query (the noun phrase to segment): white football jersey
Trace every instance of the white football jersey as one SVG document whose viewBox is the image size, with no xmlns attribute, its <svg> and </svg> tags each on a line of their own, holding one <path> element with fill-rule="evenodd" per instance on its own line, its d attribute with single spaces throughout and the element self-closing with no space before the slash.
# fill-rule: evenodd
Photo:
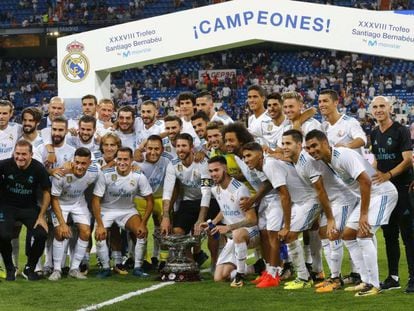
<svg viewBox="0 0 414 311">
<path fill-rule="evenodd" d="M 32 144 L 33 150 L 34 150 L 40 145 L 44 143 L 42 136 L 41 138 L 40 132 L 37 132 L 38 134 L 34 140 L 32 141 L 30 141 L 26 139 L 28 141 Z M 25 139 L 22 134 L 21 140 L 22 139 Z"/>
<path fill-rule="evenodd" d="M 136 144 L 136 133 L 134 132 L 128 134 L 124 134 L 124 133 L 118 130 L 114 132 L 116 133 L 116 135 L 120 138 L 122 143 L 122 147 L 128 147 L 132 149 L 134 152 L 137 147 Z"/>
<path fill-rule="evenodd" d="M 183 200 L 201 200 L 201 206 L 210 206 L 211 190 L 211 182 L 206 159 L 204 159 L 198 163 L 194 162 L 188 167 L 183 165 L 180 159 L 176 158 L 168 165 L 164 182 L 163 200 L 171 200 L 176 180 L 177 178 L 180 182 L 180 198 Z"/>
<path fill-rule="evenodd" d="M 99 177 L 94 189 L 94 196 L 102 197 L 101 206 L 102 209 L 125 209 L 136 208 L 133 200 L 136 195 L 143 197 L 152 194 L 152 189 L 147 179 L 143 173 L 139 171 L 131 171 L 128 175 L 123 176 L 118 173 L 115 167 L 114 167 L 103 170 Z"/>
<path fill-rule="evenodd" d="M 60 147 L 54 147 L 55 157 L 56 155 L 56 162 L 50 167 L 46 167 L 49 168 L 57 168 L 63 166 L 64 163 L 72 160 L 75 152 L 75 148 L 65 143 Z M 46 148 L 46 143 L 43 144 L 38 146 L 34 151 L 33 159 L 34 158 L 44 164 L 46 161 L 48 156 L 48 152 Z"/>
<path fill-rule="evenodd" d="M 235 155 L 234 158 L 236 162 L 240 169 L 240 170 L 247 181 L 256 192 L 259 188 L 263 180 L 264 174 L 258 171 L 254 170 L 250 170 L 246 164 L 239 157 Z"/>
<path fill-rule="evenodd" d="M 365 171 L 370 178 L 376 173 L 375 169 L 358 153 L 352 149 L 341 147 L 336 148 L 332 146 L 332 153 L 331 162 L 329 165 L 356 196 L 360 197 L 360 188 L 357 179 L 360 174 Z M 380 195 L 388 191 L 392 191 L 394 187 L 391 182 L 388 181 L 380 184 L 371 184 L 371 195 Z"/>
<path fill-rule="evenodd" d="M 164 181 L 166 175 L 167 167 L 170 161 L 167 157 L 161 156 L 158 162 L 152 163 L 145 161 L 141 163 L 138 163 L 143 173 L 147 178 L 151 186 L 153 193 L 153 198 L 162 198 Z"/>
<path fill-rule="evenodd" d="M 12 157 L 15 146 L 16 143 L 21 136 L 22 134 L 22 126 L 19 124 L 13 122 L 9 122 L 7 126 L 4 130 L 0 130 L 0 160 L 7 159 Z"/>
<path fill-rule="evenodd" d="M 138 146 L 144 141 L 151 135 L 159 135 L 164 132 L 165 132 L 165 128 L 164 121 L 162 120 L 156 120 L 154 124 L 149 128 L 147 129 L 144 124 L 141 117 L 137 117 L 135 120 L 134 126 L 136 135 L 136 146 Z"/>
<path fill-rule="evenodd" d="M 220 115 L 216 112 L 215 112 L 210 120 L 212 122 L 214 121 L 224 123 L 222 124 L 226 125 L 230 124 L 234 122 L 232 118 L 226 114 Z"/>
<path fill-rule="evenodd" d="M 81 147 L 84 147 L 90 150 L 92 155 L 91 159 L 94 163 L 99 159 L 102 157 L 102 153 L 101 153 L 99 144 L 97 142 L 93 137 L 89 143 L 85 143 L 78 137 L 80 136 L 73 136 L 69 134 L 66 137 L 66 143 L 71 146 L 77 149 Z"/>
<path fill-rule="evenodd" d="M 280 124 L 280 126 L 275 125 L 272 119 L 266 119 L 261 122 L 261 134 L 263 138 L 264 144 L 268 146 L 272 149 L 274 150 L 279 146 L 281 146 L 281 142 L 283 133 L 289 129 L 291 128 L 289 120 L 285 117 L 284 121 Z"/>
<path fill-rule="evenodd" d="M 192 125 L 191 121 L 187 121 L 183 118 L 181 118 L 182 122 L 182 128 L 181 133 L 187 133 L 191 135 L 193 139 L 193 145 L 196 151 L 200 149 L 201 142 Z"/>
<path fill-rule="evenodd" d="M 253 113 L 248 119 L 248 131 L 254 136 L 255 140 L 261 144 L 263 144 L 262 129 L 262 121 L 271 120 L 270 116 L 266 113 L 268 112 L 266 111 L 258 117 L 256 117 Z"/>
<path fill-rule="evenodd" d="M 176 158 L 177 158 L 176 148 L 174 147 L 168 137 L 164 137 L 162 141 L 164 150 L 163 155 L 163 156 L 167 157 L 170 161 Z"/>
<path fill-rule="evenodd" d="M 218 185 L 212 187 L 211 191 L 219 206 L 220 210 L 223 215 L 223 223 L 228 225 L 236 223 L 241 221 L 245 219 L 245 214 L 241 209 L 239 204 L 242 198 L 250 197 L 250 193 L 246 186 L 242 183 L 233 178 L 226 189 L 222 188 Z"/>
<path fill-rule="evenodd" d="M 52 177 L 52 187 L 51 194 L 54 196 L 59 197 L 59 202 L 61 206 L 72 207 L 79 206 L 86 207 L 87 203 L 85 199 L 85 191 L 88 187 L 96 182 L 100 173 L 98 167 L 94 166 L 90 166 L 87 170 L 84 176 L 79 178 L 72 173 L 67 173 L 64 177 L 60 178 L 56 178 Z"/>
<path fill-rule="evenodd" d="M 301 128 L 304 138 L 306 135 L 306 134 L 312 130 L 316 129 L 317 130 L 324 131 L 320 122 L 313 118 L 311 118 L 307 120 L 302 124 Z"/>
<path fill-rule="evenodd" d="M 342 115 L 336 123 L 332 125 L 326 121 L 323 124 L 323 128 L 328 138 L 329 144 L 333 146 L 339 143 L 344 144 L 348 143 L 353 140 L 357 138 L 361 138 L 366 144 L 367 140 L 366 135 L 358 121 L 354 118 L 346 115 Z M 361 148 L 353 149 L 363 156 L 363 147 L 359 147 Z"/>
<path fill-rule="evenodd" d="M 101 137 L 110 132 L 113 132 L 113 129 L 111 127 L 107 128 L 105 128 L 104 122 L 98 119 L 97 118 L 96 124 L 96 128 L 95 135 L 99 136 Z"/>
</svg>

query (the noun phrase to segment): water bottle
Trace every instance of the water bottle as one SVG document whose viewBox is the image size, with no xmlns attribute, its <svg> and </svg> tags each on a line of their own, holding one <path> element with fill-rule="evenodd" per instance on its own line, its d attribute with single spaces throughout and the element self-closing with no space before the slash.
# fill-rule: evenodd
<svg viewBox="0 0 414 311">
<path fill-rule="evenodd" d="M 211 219 L 208 219 L 207 222 L 210 230 L 212 230 L 216 227 L 215 223 L 214 225 Z M 220 234 L 221 233 L 217 232 L 213 235 L 213 239 L 216 240 L 218 240 L 220 238 Z"/>
<path fill-rule="evenodd" d="M 287 246 L 284 242 L 280 242 L 280 256 L 281 260 L 282 260 L 286 261 L 288 258 L 288 251 Z"/>
</svg>

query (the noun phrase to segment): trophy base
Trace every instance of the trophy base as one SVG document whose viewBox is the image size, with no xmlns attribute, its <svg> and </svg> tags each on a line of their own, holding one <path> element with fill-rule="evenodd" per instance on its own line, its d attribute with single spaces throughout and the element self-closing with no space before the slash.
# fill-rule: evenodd
<svg viewBox="0 0 414 311">
<path fill-rule="evenodd" d="M 160 275 L 161 281 L 167 281 L 184 282 L 201 281 L 200 272 L 198 268 L 195 264 L 171 264 L 166 263 L 168 264 L 161 270 Z"/>
</svg>

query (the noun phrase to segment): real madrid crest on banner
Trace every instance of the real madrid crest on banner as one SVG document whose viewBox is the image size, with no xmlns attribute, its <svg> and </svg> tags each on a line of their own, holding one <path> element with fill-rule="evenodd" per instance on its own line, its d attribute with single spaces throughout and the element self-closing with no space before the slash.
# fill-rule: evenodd
<svg viewBox="0 0 414 311">
<path fill-rule="evenodd" d="M 62 65 L 61 64 L 63 74 L 66 79 L 71 82 L 79 82 L 85 79 L 89 72 L 89 60 L 82 52 L 84 49 L 84 45 L 78 41 L 74 41 L 67 45 L 66 50 L 69 54 L 63 58 Z"/>
</svg>

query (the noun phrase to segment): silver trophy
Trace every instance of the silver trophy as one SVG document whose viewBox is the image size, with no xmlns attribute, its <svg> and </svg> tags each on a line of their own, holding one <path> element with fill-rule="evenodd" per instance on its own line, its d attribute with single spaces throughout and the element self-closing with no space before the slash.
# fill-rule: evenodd
<svg viewBox="0 0 414 311">
<path fill-rule="evenodd" d="M 191 248 L 201 244 L 202 240 L 206 237 L 206 233 L 202 231 L 202 234 L 198 236 L 188 235 L 172 235 L 164 236 L 160 234 L 154 234 L 154 238 L 158 241 L 162 249 L 168 249 L 169 255 L 165 266 L 160 272 L 161 281 L 174 281 L 178 282 L 189 281 L 201 281 L 200 270 L 197 264 L 194 260 L 191 254 Z"/>
</svg>

